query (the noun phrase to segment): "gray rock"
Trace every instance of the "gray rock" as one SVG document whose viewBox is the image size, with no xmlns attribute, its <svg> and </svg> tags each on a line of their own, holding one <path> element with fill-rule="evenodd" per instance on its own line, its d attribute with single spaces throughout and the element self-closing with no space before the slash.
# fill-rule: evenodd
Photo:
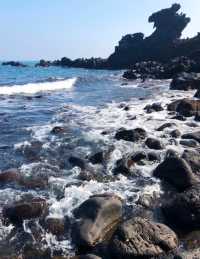
<svg viewBox="0 0 200 259">
<path fill-rule="evenodd" d="M 74 242 L 78 248 L 87 247 L 93 247 L 98 244 L 104 241 L 109 235 L 109 233 L 113 231 L 116 227 L 121 219 L 122 215 L 122 200 L 118 196 L 110 194 L 104 194 L 100 195 L 96 195 L 91 197 L 82 204 L 80 206 L 74 213 L 77 220 L 75 224 L 72 238 Z"/>
<path fill-rule="evenodd" d="M 110 245 L 110 251 L 113 258 L 117 258 L 121 259 L 122 258 L 126 259 L 135 258 L 135 259 L 140 258 L 151 258 L 158 257 L 164 255 L 173 250 L 177 248 L 178 244 L 178 240 L 176 235 L 171 229 L 166 226 L 162 224 L 158 224 L 150 221 L 146 219 L 141 218 L 137 217 L 139 218 L 134 218 L 125 222 L 119 227 L 114 236 Z"/>
</svg>

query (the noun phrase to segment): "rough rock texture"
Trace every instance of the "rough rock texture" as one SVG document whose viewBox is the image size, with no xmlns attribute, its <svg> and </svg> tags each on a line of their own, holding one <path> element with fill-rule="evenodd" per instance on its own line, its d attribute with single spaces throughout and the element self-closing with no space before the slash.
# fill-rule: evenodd
<svg viewBox="0 0 200 259">
<path fill-rule="evenodd" d="M 178 190 L 182 191 L 186 189 L 199 181 L 196 178 L 187 162 L 183 159 L 178 157 L 167 157 L 162 163 L 158 165 L 158 167 L 154 170 L 153 174 L 154 176 L 159 178 L 168 182 L 178 189 Z"/>
<path fill-rule="evenodd" d="M 178 244 L 178 240 L 176 234 L 170 229 L 166 226 L 162 224 L 158 224 L 147 220 L 147 219 L 138 218 L 134 218 L 128 221 L 127 221 L 120 226 L 116 232 L 114 236 L 110 245 L 110 251 L 114 259 L 115 258 L 123 259 L 138 258 L 150 258 L 165 255 L 169 252 L 177 248 Z"/>
<path fill-rule="evenodd" d="M 137 128 L 132 130 L 127 130 L 123 129 L 118 131 L 115 136 L 116 139 L 119 140 L 123 140 L 133 142 L 135 142 L 146 138 L 147 134 L 145 130 L 141 128 Z"/>
<path fill-rule="evenodd" d="M 186 230 L 191 231 L 200 228 L 200 184 L 196 184 L 189 189 L 182 193 L 177 194 L 174 198 L 165 205 L 163 206 L 163 210 L 164 214 L 169 222 L 176 227 L 180 228 L 182 230 Z"/>
<path fill-rule="evenodd" d="M 19 182 L 21 177 L 19 171 L 16 169 L 10 169 L 5 171 L 1 173 L 0 174 L 0 184 L 14 183 L 18 183 Z"/>
<path fill-rule="evenodd" d="M 168 105 L 168 110 L 171 111 L 175 111 L 179 113 L 181 115 L 186 117 L 190 117 L 195 115 L 200 112 L 200 100 L 185 99 L 181 99 L 173 102 Z"/>
<path fill-rule="evenodd" d="M 114 230 L 121 219 L 122 215 L 122 200 L 117 196 L 109 194 L 103 194 L 99 195 L 93 196 L 82 204 L 75 212 L 75 217 L 79 220 L 75 224 L 73 234 L 73 240 L 75 244 L 76 244 L 78 248 L 92 247 L 99 243 L 103 241 L 108 237 L 110 232 Z"/>
</svg>

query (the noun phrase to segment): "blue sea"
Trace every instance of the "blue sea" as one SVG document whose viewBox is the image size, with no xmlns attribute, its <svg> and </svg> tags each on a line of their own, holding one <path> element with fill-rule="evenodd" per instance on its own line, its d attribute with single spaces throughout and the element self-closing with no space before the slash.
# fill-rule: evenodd
<svg viewBox="0 0 200 259">
<path fill-rule="evenodd" d="M 47 182 L 45 186 L 9 184 L 0 186 L 0 200 L 1 208 L 7 204 L 23 199 L 28 195 L 45 198 L 49 206 L 49 212 L 48 217 L 59 218 L 66 217 L 73 218 L 73 210 L 91 195 L 106 192 L 113 192 L 123 197 L 129 206 L 133 206 L 140 193 L 160 193 L 160 184 L 149 174 L 156 164 L 146 164 L 136 169 L 141 171 L 140 177 L 130 179 L 124 176 L 113 177 L 112 172 L 117 160 L 133 152 L 146 149 L 143 144 L 135 144 L 114 140 L 114 134 L 121 128 L 127 128 L 144 127 L 151 135 L 155 134 L 155 128 L 165 121 L 166 112 L 148 115 L 144 112 L 145 105 L 155 102 L 167 102 L 169 95 L 169 81 L 155 81 L 149 80 L 145 82 L 136 81 L 128 82 L 122 78 L 123 71 L 92 70 L 54 67 L 43 68 L 35 66 L 35 62 L 25 62 L 29 67 L 22 68 L 0 65 L 0 170 L 4 171 L 15 167 L 28 182 Z M 47 232 L 35 221 L 28 222 L 24 222 L 22 232 L 33 238 L 34 234 L 32 228 L 37 228 L 42 237 L 38 239 L 34 237 L 35 244 L 50 248 L 53 252 L 58 251 L 62 254 L 74 253 L 70 238 L 65 237 L 61 240 Z M 93 165 L 88 162 L 88 170 L 101 175 L 102 181 L 79 179 L 80 168 L 71 166 L 68 160 L 70 156 L 78 157 L 87 162 L 89 157 L 99 151 L 105 152 L 106 158 L 104 165 Z M 12 225 L 4 226 L 0 218 L 0 255 L 8 250 L 15 253 L 20 252 L 27 238 L 14 231 Z M 52 130 L 59 126 L 61 131 L 56 133 Z M 104 176 L 110 176 L 110 181 L 103 181 Z"/>
</svg>

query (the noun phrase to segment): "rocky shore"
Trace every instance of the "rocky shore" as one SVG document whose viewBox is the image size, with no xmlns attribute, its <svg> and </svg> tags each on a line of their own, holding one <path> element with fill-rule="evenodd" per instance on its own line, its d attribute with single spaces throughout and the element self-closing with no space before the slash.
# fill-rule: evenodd
<svg viewBox="0 0 200 259">
<path fill-rule="evenodd" d="M 127 120 L 126 127 L 120 128 L 115 132 L 104 131 L 100 133 L 103 137 L 114 140 L 116 145 L 122 143 L 133 147 L 133 151 L 128 153 L 124 150 L 123 158 L 117 160 L 112 170 L 112 175 L 106 175 L 93 171 L 93 165 L 99 165 L 101 170 L 108 165 L 115 148 L 97 152 L 85 158 L 70 156 L 68 160 L 73 168 L 79 168 L 79 187 L 91 182 L 98 183 L 119 181 L 120 186 L 124 184 L 120 181 L 120 176 L 140 182 L 141 189 L 147 184 L 153 187 L 154 181 L 160 186 L 160 190 L 146 193 L 141 190 L 140 195 L 135 198 L 131 208 L 129 202 L 117 193 L 98 193 L 88 198 L 80 205 L 74 205 L 73 215 L 62 218 L 56 217 L 51 213 L 53 204 L 41 197 L 34 197 L 27 195 L 22 199 L 2 207 L 2 221 L 5 226 L 12 226 L 7 238 L 10 246 L 10 240 L 24 240 L 24 245 L 19 249 L 16 244 L 14 254 L 18 250 L 18 255 L 10 257 L 11 251 L 2 251 L 1 259 L 14 258 L 33 259 L 46 258 L 53 259 L 76 258 L 84 259 L 145 258 L 169 258 L 178 259 L 200 258 L 200 147 L 200 129 L 199 125 L 200 107 L 199 91 L 200 87 L 200 77 L 198 73 L 188 73 L 176 74 L 170 82 L 169 90 L 157 97 L 159 99 L 151 103 L 147 100 L 141 100 L 137 105 L 129 103 L 119 105 L 116 109 L 124 111 L 124 116 Z M 19 169 L 11 169 L 0 173 L 0 184 L 4 186 L 13 184 L 28 189 L 46 189 L 50 180 L 36 176 L 31 180 L 22 174 Z M 51 247 L 44 245 L 44 235 L 52 235 L 57 240 L 70 240 L 75 252 L 74 255 L 63 253 L 62 250 L 52 252 Z M 41 147 L 40 143 L 35 143 L 27 150 L 23 150 L 25 154 L 34 161 Z M 51 129 L 50 135 L 63 135 L 66 128 L 57 126 Z M 147 179 L 143 178 L 143 171 L 146 167 L 150 168 Z M 124 87 L 137 81 L 135 80 L 124 79 Z M 141 151 L 134 152 L 134 145 L 139 146 Z M 133 111 L 137 110 L 136 117 Z"/>
</svg>

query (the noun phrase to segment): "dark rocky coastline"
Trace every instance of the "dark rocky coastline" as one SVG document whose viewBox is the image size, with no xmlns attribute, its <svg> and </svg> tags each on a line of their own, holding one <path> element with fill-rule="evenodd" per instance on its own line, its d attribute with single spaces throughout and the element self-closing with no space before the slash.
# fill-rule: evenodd
<svg viewBox="0 0 200 259">
<path fill-rule="evenodd" d="M 97 58 L 92 58 L 88 59 L 82 58 L 74 60 L 65 57 L 60 60 L 53 61 L 53 62 L 41 60 L 37 65 L 45 67 L 53 65 L 53 66 L 72 67 L 96 69 L 135 69 L 136 63 L 145 62 L 156 62 L 154 66 L 160 66 L 159 73 L 163 70 L 166 70 L 163 76 L 166 78 L 171 78 L 172 71 L 179 68 L 173 68 L 173 60 L 179 57 L 179 67 L 182 72 L 181 66 L 186 66 L 183 71 L 187 71 L 187 65 L 191 63 L 188 69 L 194 72 L 200 68 L 200 51 L 199 47 L 200 43 L 200 36 L 199 32 L 194 38 L 181 39 L 182 32 L 190 22 L 190 18 L 184 14 L 179 12 L 181 7 L 180 4 L 174 4 L 169 8 L 164 9 L 153 14 L 149 18 L 149 22 L 154 24 L 155 31 L 150 36 L 146 37 L 141 33 L 130 34 L 123 36 L 115 50 L 107 59 Z M 182 56 L 185 61 L 180 61 L 180 57 Z M 152 63 L 148 64 L 152 67 Z"/>
<path fill-rule="evenodd" d="M 92 165 L 97 164 L 103 168 L 113 150 L 100 151 L 84 158 L 69 156 L 68 161 L 72 168 L 76 167 L 80 168 L 79 180 L 102 182 L 111 180 L 115 181 L 119 174 L 142 182 L 141 172 L 137 167 L 142 165 L 153 166 L 152 174 L 148 179 L 149 183 L 154 178 L 161 186 L 162 191 L 158 197 L 154 193 L 146 194 L 141 192 L 132 209 L 120 196 L 113 193 L 102 193 L 91 196 L 72 211 L 73 217 L 55 218 L 48 217 L 49 213 L 49 204 L 43 199 L 29 197 L 4 207 L 1 216 L 5 225 L 12 223 L 13 229 L 9 236 L 10 240 L 17 234 L 19 238 L 29 240 L 22 248 L 22 254 L 10 257 L 2 255 L 1 259 L 38 259 L 42 258 L 51 259 L 162 259 L 200 259 L 200 130 L 199 126 L 200 108 L 200 74 L 199 51 L 200 35 L 192 39 L 180 40 L 181 32 L 191 20 L 183 14 L 178 14 L 181 5 L 176 4 L 153 15 L 148 20 L 155 23 L 156 30 L 152 35 L 146 38 L 141 33 L 125 36 L 120 42 L 114 53 L 107 60 L 95 59 L 81 59 L 73 61 L 67 58 L 52 62 L 41 60 L 37 66 L 47 67 L 52 65 L 57 66 L 92 68 L 98 69 L 109 68 L 132 68 L 123 74 L 124 79 L 127 84 L 132 80 L 152 78 L 157 79 L 165 79 L 172 78 L 167 97 L 164 103 L 161 95 L 160 101 L 143 105 L 136 117 L 132 118 L 134 122 L 137 116 L 149 115 L 142 127 L 133 126 L 119 129 L 111 133 L 102 132 L 102 136 L 108 134 L 113 141 L 127 143 L 132 145 L 139 144 L 142 150 L 124 155 L 122 159 L 117 160 L 116 164 L 108 178 L 93 171 Z M 63 256 L 62 251 L 52 254 L 50 250 L 35 246 L 33 240 L 37 243 L 42 243 L 42 237 L 41 228 L 62 240 L 70 239 L 75 249 L 75 256 Z M 23 177 L 17 169 L 11 169 L 0 173 L 0 184 L 4 186 L 8 184 L 17 184 L 26 188 L 46 188 L 49 182 L 45 179 L 35 179 L 35 182 Z M 157 133 L 152 136 L 146 129 L 152 121 L 155 114 L 161 114 L 162 119 L 159 125 L 155 124 L 151 133 Z M 26 237 L 22 227 L 24 220 L 30 220 L 31 236 Z M 64 134 L 65 129 L 61 127 L 54 127 L 50 133 L 54 135 Z M 122 104 L 118 109 L 130 114 L 134 108 Z M 171 143 L 175 143 L 175 147 L 182 147 L 179 149 L 170 149 Z M 39 148 L 36 142 L 36 153 Z M 180 124 L 184 130 L 179 129 Z M 167 23 L 168 27 L 162 26 Z M 32 220 L 37 219 L 36 223 Z"/>
</svg>

